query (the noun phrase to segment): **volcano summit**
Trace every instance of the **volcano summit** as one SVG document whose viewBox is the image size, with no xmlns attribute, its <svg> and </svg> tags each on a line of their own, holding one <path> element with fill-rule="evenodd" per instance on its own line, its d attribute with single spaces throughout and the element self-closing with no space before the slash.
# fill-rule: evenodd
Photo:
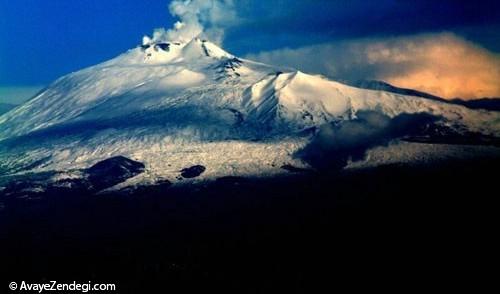
<svg viewBox="0 0 500 294">
<path fill-rule="evenodd" d="M 343 157 L 341 167 L 356 168 L 397 162 L 416 163 L 423 157 L 427 160 L 451 156 L 470 156 L 470 145 L 495 145 L 500 131 L 500 112 L 477 110 L 421 97 L 408 96 L 382 91 L 361 89 L 291 69 L 271 66 L 236 57 L 211 42 L 197 38 L 184 42 L 161 42 L 145 37 L 142 45 L 104 63 L 61 77 L 32 99 L 0 117 L 0 170 L 4 183 L 25 175 L 41 173 L 54 174 L 50 181 L 86 177 L 82 171 L 106 159 L 122 156 L 146 165 L 143 172 L 117 185 L 114 189 L 153 184 L 163 181 L 187 183 L 179 172 L 191 166 L 203 166 L 204 172 L 190 181 L 207 180 L 228 176 L 272 176 L 290 172 L 282 166 L 291 166 L 301 169 L 318 169 L 311 157 Z M 496 153 L 496 148 L 482 146 L 481 152 Z"/>
<path fill-rule="evenodd" d="M 173 28 L 159 29 L 130 45 L 130 38 L 138 37 L 164 18 L 165 1 L 129 1 L 4 1 L 0 5 L 1 33 L 8 33 L 0 47 L 0 77 L 13 94 L 35 89 L 23 86 L 44 83 L 72 69 L 96 63 L 104 55 L 134 47 L 110 60 L 60 77 L 27 101 L 19 95 L 0 102 L 24 103 L 17 106 L 0 104 L 0 273 L 0 286 L 39 285 L 113 285 L 119 293 L 202 293 L 206 292 L 229 293 L 311 293 L 359 286 L 382 289 L 437 286 L 466 285 L 468 280 L 474 292 L 491 275 L 479 261 L 489 260 L 498 251 L 493 240 L 496 228 L 498 167 L 500 163 L 500 114 L 493 100 L 448 101 L 456 95 L 437 93 L 467 93 L 464 100 L 497 92 L 498 55 L 467 40 L 478 23 L 478 37 L 499 40 L 490 26 L 498 23 L 493 6 L 474 2 L 470 6 L 458 1 L 288 1 L 172 0 L 169 6 Z M 441 33 L 447 27 L 428 27 L 448 21 L 451 33 Z M 223 49 L 224 34 L 231 50 Z"/>
</svg>

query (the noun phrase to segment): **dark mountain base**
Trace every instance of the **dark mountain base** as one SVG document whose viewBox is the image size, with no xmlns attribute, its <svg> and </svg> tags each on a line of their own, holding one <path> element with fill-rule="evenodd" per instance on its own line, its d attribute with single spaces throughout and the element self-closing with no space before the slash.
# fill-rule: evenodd
<svg viewBox="0 0 500 294">
<path fill-rule="evenodd" d="M 480 159 L 473 162 L 452 162 L 412 169 L 394 166 L 356 172 L 315 174 L 294 172 L 290 177 L 263 180 L 228 177 L 209 184 L 181 188 L 168 185 L 141 189 L 134 195 L 115 195 L 93 196 L 70 194 L 45 196 L 29 200 L 18 199 L 5 203 L 0 213 L 0 267 L 2 271 L 2 289 L 6 289 L 10 281 L 44 282 L 52 280 L 64 281 L 117 283 L 118 293 L 201 293 L 211 289 L 220 292 L 243 293 L 311 293 L 313 288 L 336 289 L 346 285 L 353 289 L 360 287 L 410 289 L 438 283 L 444 286 L 459 282 L 462 286 L 470 277 L 470 263 L 487 256 L 488 239 L 494 239 L 493 220 L 487 208 L 493 208 L 497 175 L 493 170 L 500 162 L 496 160 Z"/>
</svg>

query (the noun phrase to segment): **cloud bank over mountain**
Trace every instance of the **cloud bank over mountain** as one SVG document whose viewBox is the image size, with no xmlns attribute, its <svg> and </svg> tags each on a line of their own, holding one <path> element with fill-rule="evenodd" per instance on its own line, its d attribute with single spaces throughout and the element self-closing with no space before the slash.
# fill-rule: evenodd
<svg viewBox="0 0 500 294">
<path fill-rule="evenodd" d="M 392 38 L 360 39 L 326 43 L 292 49 L 287 48 L 246 55 L 247 58 L 273 64 L 279 63 L 313 73 L 319 73 L 337 79 L 354 80 L 371 79 L 382 80 L 400 87 L 417 89 L 447 98 L 460 97 L 470 99 L 485 97 L 500 97 L 500 56 L 482 48 L 452 33 L 440 33 L 438 34 L 425 34 Z"/>
<path fill-rule="evenodd" d="M 400 34 L 390 37 L 364 38 L 349 38 L 338 41 L 313 44 L 292 49 L 284 48 L 250 54 L 246 57 L 267 63 L 294 67 L 312 73 L 319 73 L 335 79 L 344 80 L 382 80 L 399 87 L 415 89 L 450 99 L 458 97 L 469 99 L 500 96 L 500 56 L 485 49 L 451 32 L 412 35 Z M 197 37 L 206 38 L 218 44 L 222 43 L 226 31 L 230 32 L 240 25 L 249 26 L 255 13 L 248 13 L 249 2 L 240 0 L 173 0 L 169 6 L 170 14 L 178 20 L 171 29 L 156 29 L 153 35 L 153 41 L 185 42 Z M 285 26 L 282 21 L 290 22 L 291 15 L 280 15 L 279 13 L 270 19 L 276 19 L 276 24 L 269 23 L 265 26 L 272 31 Z M 266 5 L 263 13 L 269 17 L 273 15 L 273 11 L 288 11 L 283 4 L 273 2 Z M 295 9 L 301 8 L 310 11 L 325 5 L 305 6 L 298 5 Z M 325 8 L 347 9 L 342 6 L 327 6 Z M 305 14 L 304 21 L 315 23 Z M 337 27 L 337 23 L 325 23 L 324 25 Z M 150 42 L 149 37 L 145 37 L 144 42 Z M 299 28 L 295 34 L 303 33 Z M 335 39 L 335 34 L 329 39 Z"/>
</svg>

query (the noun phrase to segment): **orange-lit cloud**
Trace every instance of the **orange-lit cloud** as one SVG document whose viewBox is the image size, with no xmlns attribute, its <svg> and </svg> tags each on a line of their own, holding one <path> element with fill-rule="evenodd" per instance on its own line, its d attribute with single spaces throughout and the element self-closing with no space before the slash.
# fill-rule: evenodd
<svg viewBox="0 0 500 294">
<path fill-rule="evenodd" d="M 336 79 L 356 80 L 369 79 L 383 80 L 399 87 L 416 89 L 446 98 L 453 98 L 458 97 L 470 99 L 485 97 L 500 97 L 500 56 L 486 50 L 451 33 L 427 34 L 414 36 L 380 39 L 369 39 L 323 44 L 294 49 L 284 49 L 247 56 L 261 61 L 276 64 L 280 63 L 313 73 L 320 73 Z"/>
</svg>

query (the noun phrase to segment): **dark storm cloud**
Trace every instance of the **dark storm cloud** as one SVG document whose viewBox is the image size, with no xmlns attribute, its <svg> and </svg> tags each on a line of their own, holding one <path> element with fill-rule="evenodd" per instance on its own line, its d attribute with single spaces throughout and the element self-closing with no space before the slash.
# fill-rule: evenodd
<svg viewBox="0 0 500 294">
<path fill-rule="evenodd" d="M 286 46 L 297 46 L 311 44 L 327 40 L 356 38 L 368 36 L 393 36 L 445 30 L 452 31 L 459 33 L 463 30 L 465 35 L 475 41 L 480 41 L 482 45 L 492 50 L 500 50 L 500 45 L 496 42 L 498 38 L 495 30 L 490 30 L 488 34 L 484 28 L 500 28 L 500 1 L 455 1 L 451 0 L 435 1 L 403 1 L 391 0 L 369 1 L 358 0 L 346 1 L 290 1 L 280 0 L 260 1 L 238 0 L 236 5 L 240 15 L 246 17 L 246 23 L 230 31 L 228 39 L 233 39 L 234 43 L 228 43 L 229 46 L 242 51 L 248 50 L 250 44 L 258 44 L 266 50 L 282 47 L 286 42 Z"/>
</svg>

